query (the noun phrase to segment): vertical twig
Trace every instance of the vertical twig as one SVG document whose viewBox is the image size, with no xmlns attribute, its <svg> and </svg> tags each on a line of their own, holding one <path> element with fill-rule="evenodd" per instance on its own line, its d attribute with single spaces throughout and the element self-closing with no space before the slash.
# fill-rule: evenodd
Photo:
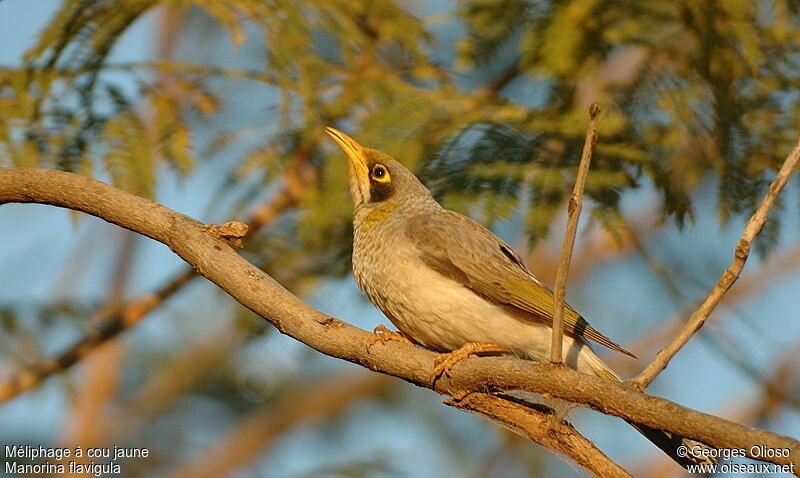
<svg viewBox="0 0 800 478">
<path fill-rule="evenodd" d="M 628 383 L 641 390 L 646 389 L 659 373 L 664 370 L 672 358 L 702 326 L 729 289 L 738 278 L 742 271 L 749 254 L 752 242 L 761 231 L 777 196 L 785 185 L 800 159 L 800 139 L 784 162 L 776 177 L 771 184 L 760 205 L 749 219 L 735 248 L 733 261 L 723 273 L 712 290 L 701 304 L 689 317 L 686 323 L 676 337 L 658 353 L 654 360 L 636 377 Z"/>
<path fill-rule="evenodd" d="M 577 230 L 578 223 L 582 207 L 582 198 L 595 143 L 597 142 L 596 121 L 601 109 L 597 103 L 593 103 L 589 108 L 590 120 L 587 129 L 585 141 L 574 187 L 568 205 L 568 219 L 555 281 L 554 296 L 553 324 L 551 346 L 551 363 L 562 363 L 563 314 L 565 297 L 565 287 Z"/>
</svg>

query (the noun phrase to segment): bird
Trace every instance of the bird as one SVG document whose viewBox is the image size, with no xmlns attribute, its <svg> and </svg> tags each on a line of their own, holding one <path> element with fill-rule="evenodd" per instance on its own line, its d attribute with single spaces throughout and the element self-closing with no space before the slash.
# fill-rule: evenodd
<svg viewBox="0 0 800 478">
<path fill-rule="evenodd" d="M 410 170 L 382 151 L 365 147 L 334 127 L 328 127 L 324 130 L 344 152 L 348 165 L 350 194 L 353 202 L 353 241 L 352 264 L 354 278 L 359 288 L 400 332 L 392 332 L 382 325 L 377 327 L 371 344 L 388 340 L 407 341 L 442 354 L 436 362 L 435 377 L 448 372 L 456 362 L 473 355 L 502 353 L 537 362 L 547 362 L 550 358 L 554 297 L 550 288 L 532 274 L 518 253 L 489 230 L 470 218 L 440 205 L 426 187 Z M 592 327 L 582 315 L 565 303 L 564 309 L 563 364 L 580 372 L 619 382 L 623 380 L 592 350 L 591 341 L 632 357 L 631 353 Z M 707 462 L 706 457 L 678 456 L 678 447 L 702 445 L 696 442 L 639 424 L 630 424 L 682 466 Z"/>
</svg>

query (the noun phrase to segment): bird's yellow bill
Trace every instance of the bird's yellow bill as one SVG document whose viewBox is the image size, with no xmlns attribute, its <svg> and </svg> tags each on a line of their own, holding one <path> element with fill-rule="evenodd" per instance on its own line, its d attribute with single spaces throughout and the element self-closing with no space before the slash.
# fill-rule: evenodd
<svg viewBox="0 0 800 478">
<path fill-rule="evenodd" d="M 350 162 L 356 170 L 361 170 L 366 176 L 370 172 L 366 162 L 365 148 L 363 147 L 351 138 L 337 129 L 330 127 L 326 127 L 325 130 L 328 135 L 336 142 L 345 153 Z"/>
</svg>

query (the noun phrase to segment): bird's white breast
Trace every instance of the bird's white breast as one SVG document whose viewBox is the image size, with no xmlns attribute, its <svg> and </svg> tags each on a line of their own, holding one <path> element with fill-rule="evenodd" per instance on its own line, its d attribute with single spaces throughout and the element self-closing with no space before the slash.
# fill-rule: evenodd
<svg viewBox="0 0 800 478">
<path fill-rule="evenodd" d="M 403 237 L 401 231 L 382 231 L 382 235 L 393 234 L 392 248 L 385 247 L 386 242 L 374 239 L 365 241 L 365 235 L 357 231 L 353 267 L 355 279 L 374 305 L 378 306 L 399 330 L 427 348 L 442 352 L 452 351 L 470 342 L 495 344 L 510 350 L 522 357 L 540 361 L 548 361 L 552 328 L 532 319 L 529 315 L 515 308 L 493 302 L 477 294 L 459 282 L 433 269 L 420 258 L 414 245 Z M 564 336 L 564 360 L 567 365 L 586 372 L 605 367 L 586 344 Z"/>
</svg>

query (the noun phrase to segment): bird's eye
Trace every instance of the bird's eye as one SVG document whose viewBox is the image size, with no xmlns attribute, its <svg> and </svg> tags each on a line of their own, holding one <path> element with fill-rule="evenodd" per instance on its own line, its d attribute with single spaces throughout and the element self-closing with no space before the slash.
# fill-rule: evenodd
<svg viewBox="0 0 800 478">
<path fill-rule="evenodd" d="M 374 180 L 381 182 L 385 182 L 389 181 L 389 174 L 387 168 L 382 164 L 376 164 L 372 169 L 371 175 Z"/>
</svg>

